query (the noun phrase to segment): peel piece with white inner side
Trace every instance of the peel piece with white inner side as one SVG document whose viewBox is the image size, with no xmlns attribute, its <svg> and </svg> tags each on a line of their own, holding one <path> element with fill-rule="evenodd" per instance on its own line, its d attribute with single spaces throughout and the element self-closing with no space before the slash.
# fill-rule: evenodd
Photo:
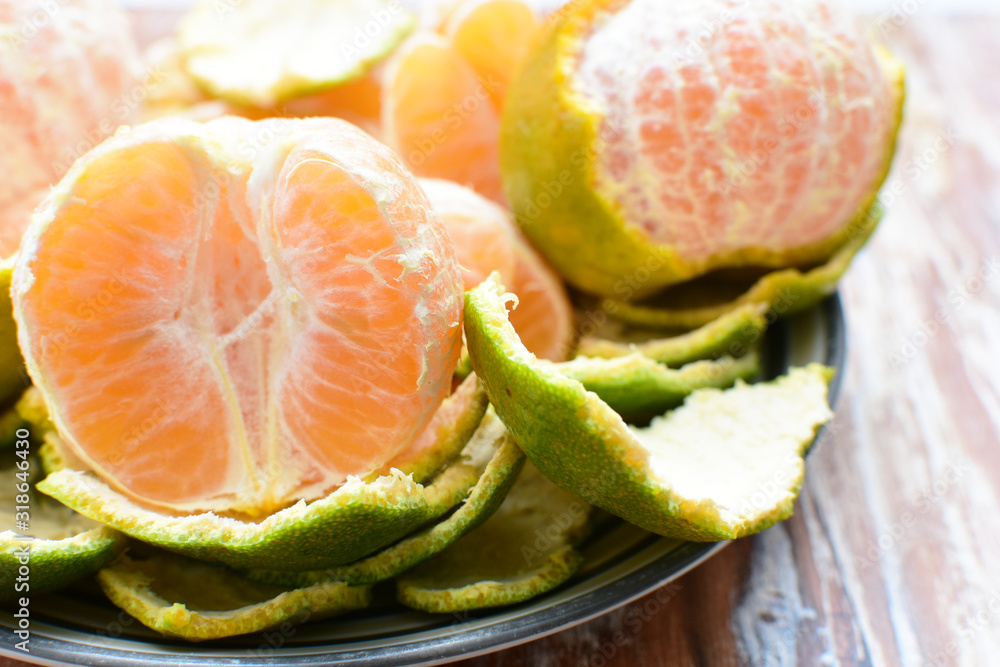
<svg viewBox="0 0 1000 667">
<path fill-rule="evenodd" d="M 770 382 L 750 385 L 740 382 L 729 390 L 705 389 L 693 393 L 681 407 L 653 421 L 648 428 L 628 427 L 617 413 L 579 382 L 541 365 L 523 348 L 508 321 L 505 292 L 493 277 L 466 295 L 465 324 L 467 342 L 473 365 L 498 414 L 527 455 L 544 475 L 565 489 L 641 527 L 662 535 L 695 541 L 731 539 L 757 532 L 789 516 L 804 475 L 804 454 L 813 441 L 820 426 L 833 416 L 826 399 L 832 369 L 818 364 L 788 370 L 788 374 Z"/>
</svg>

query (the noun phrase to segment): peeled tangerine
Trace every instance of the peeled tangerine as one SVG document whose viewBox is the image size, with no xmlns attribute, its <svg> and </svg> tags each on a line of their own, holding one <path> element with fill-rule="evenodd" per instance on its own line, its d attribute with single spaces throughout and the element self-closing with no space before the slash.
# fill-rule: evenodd
<svg viewBox="0 0 1000 667">
<path fill-rule="evenodd" d="M 741 2 L 734 1 L 582 0 L 565 9 L 530 55 L 511 86 L 503 116 L 501 159 L 505 193 L 525 233 L 571 284 L 591 293 L 627 299 L 648 296 L 667 286 L 722 268 L 808 266 L 825 261 L 850 239 L 866 232 L 867 211 L 889 167 L 902 106 L 902 69 L 885 50 L 872 44 L 860 24 L 831 2 L 816 0 Z"/>
<path fill-rule="evenodd" d="M 304 499 L 322 498 L 339 487 L 362 491 L 357 478 L 375 473 L 419 440 L 448 391 L 461 344 L 462 278 L 446 232 L 415 180 L 389 150 L 346 122 L 333 119 L 259 121 L 225 118 L 205 124 L 168 118 L 122 132 L 79 161 L 36 214 L 14 271 L 13 294 L 20 343 L 31 377 L 43 394 L 66 446 L 106 483 L 140 503 L 177 512 L 211 511 L 260 517 Z"/>
</svg>

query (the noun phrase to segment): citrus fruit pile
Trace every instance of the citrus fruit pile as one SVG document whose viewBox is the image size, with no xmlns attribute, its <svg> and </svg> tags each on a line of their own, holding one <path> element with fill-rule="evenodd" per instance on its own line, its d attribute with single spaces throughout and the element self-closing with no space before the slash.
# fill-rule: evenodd
<svg viewBox="0 0 1000 667">
<path fill-rule="evenodd" d="M 0 273 L 0 377 L 0 467 L 18 479 L 0 540 L 0 597 L 11 600 L 21 540 L 32 536 L 33 592 L 53 590 L 93 574 L 107 598 L 152 629 L 191 642 L 256 632 L 306 613 L 325 617 L 371 605 L 374 585 L 393 579 L 399 603 L 427 612 L 444 613 L 522 602 L 566 582 L 580 567 L 598 507 L 661 536 L 697 541 L 734 540 L 789 517 L 804 477 L 804 455 L 832 414 L 827 394 L 833 370 L 816 363 L 763 379 L 762 342 L 775 318 L 809 308 L 830 292 L 880 220 L 874 196 L 890 165 L 903 97 L 902 68 L 845 13 L 823 0 L 760 3 L 578 0 L 546 17 L 521 0 L 455 0 L 413 12 L 394 0 L 247 0 L 238 4 L 201 3 L 148 56 L 159 76 L 143 88 L 142 122 L 86 147 L 63 172 L 42 172 L 0 208 L 0 240 L 11 239 Z M 111 21 L 100 50 L 70 49 L 88 75 L 42 89 L 58 109 L 84 96 L 108 103 L 131 79 L 127 28 Z M 72 136 L 37 142 L 38 107 L 19 106 L 20 137 L 41 162 L 73 145 Z M 53 58 L 78 36 L 59 31 L 29 47 L 33 58 Z M 77 3 L 81 26 L 98 19 L 95 1 Z M 0 61 L 5 82 L 20 72 L 18 55 Z M 32 505 L 31 528 L 15 522 L 14 507 Z M 32 156 L 27 148 L 9 160 L 12 173 Z M 544 528 L 545 548 L 529 549 Z M 32 386 L 22 392 L 22 360 Z"/>
</svg>

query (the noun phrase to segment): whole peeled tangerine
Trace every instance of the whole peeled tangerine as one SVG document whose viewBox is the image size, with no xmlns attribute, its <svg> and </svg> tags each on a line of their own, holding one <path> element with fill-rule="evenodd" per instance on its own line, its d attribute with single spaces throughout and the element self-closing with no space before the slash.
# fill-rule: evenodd
<svg viewBox="0 0 1000 667">
<path fill-rule="evenodd" d="M 572 284 L 591 293 L 626 298 L 647 296 L 667 286 L 722 268 L 808 266 L 827 260 L 860 227 L 890 166 L 903 98 L 903 70 L 887 51 L 871 41 L 860 23 L 830 3 L 812 0 L 748 2 L 736 1 L 582 0 L 562 11 L 512 84 L 503 119 L 501 154 L 505 193 L 525 233 Z"/>
</svg>

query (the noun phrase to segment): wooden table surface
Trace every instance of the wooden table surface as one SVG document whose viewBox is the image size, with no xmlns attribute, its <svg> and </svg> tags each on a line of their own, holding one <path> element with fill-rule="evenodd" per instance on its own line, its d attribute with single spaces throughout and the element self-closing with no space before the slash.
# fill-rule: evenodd
<svg viewBox="0 0 1000 667">
<path fill-rule="evenodd" d="M 755 537 L 740 540 L 666 589 L 591 622 L 523 646 L 459 663 L 464 667 L 511 666 L 634 667 L 652 665 L 1000 665 L 1000 69 L 1000 19 L 928 17 L 918 12 L 881 24 L 887 41 L 909 67 L 909 96 L 901 146 L 883 198 L 889 212 L 870 245 L 859 255 L 841 286 L 849 327 L 849 364 L 836 418 L 807 465 L 807 481 L 793 518 Z M 0 666 L 22 664 L 0 659 Z"/>
</svg>

